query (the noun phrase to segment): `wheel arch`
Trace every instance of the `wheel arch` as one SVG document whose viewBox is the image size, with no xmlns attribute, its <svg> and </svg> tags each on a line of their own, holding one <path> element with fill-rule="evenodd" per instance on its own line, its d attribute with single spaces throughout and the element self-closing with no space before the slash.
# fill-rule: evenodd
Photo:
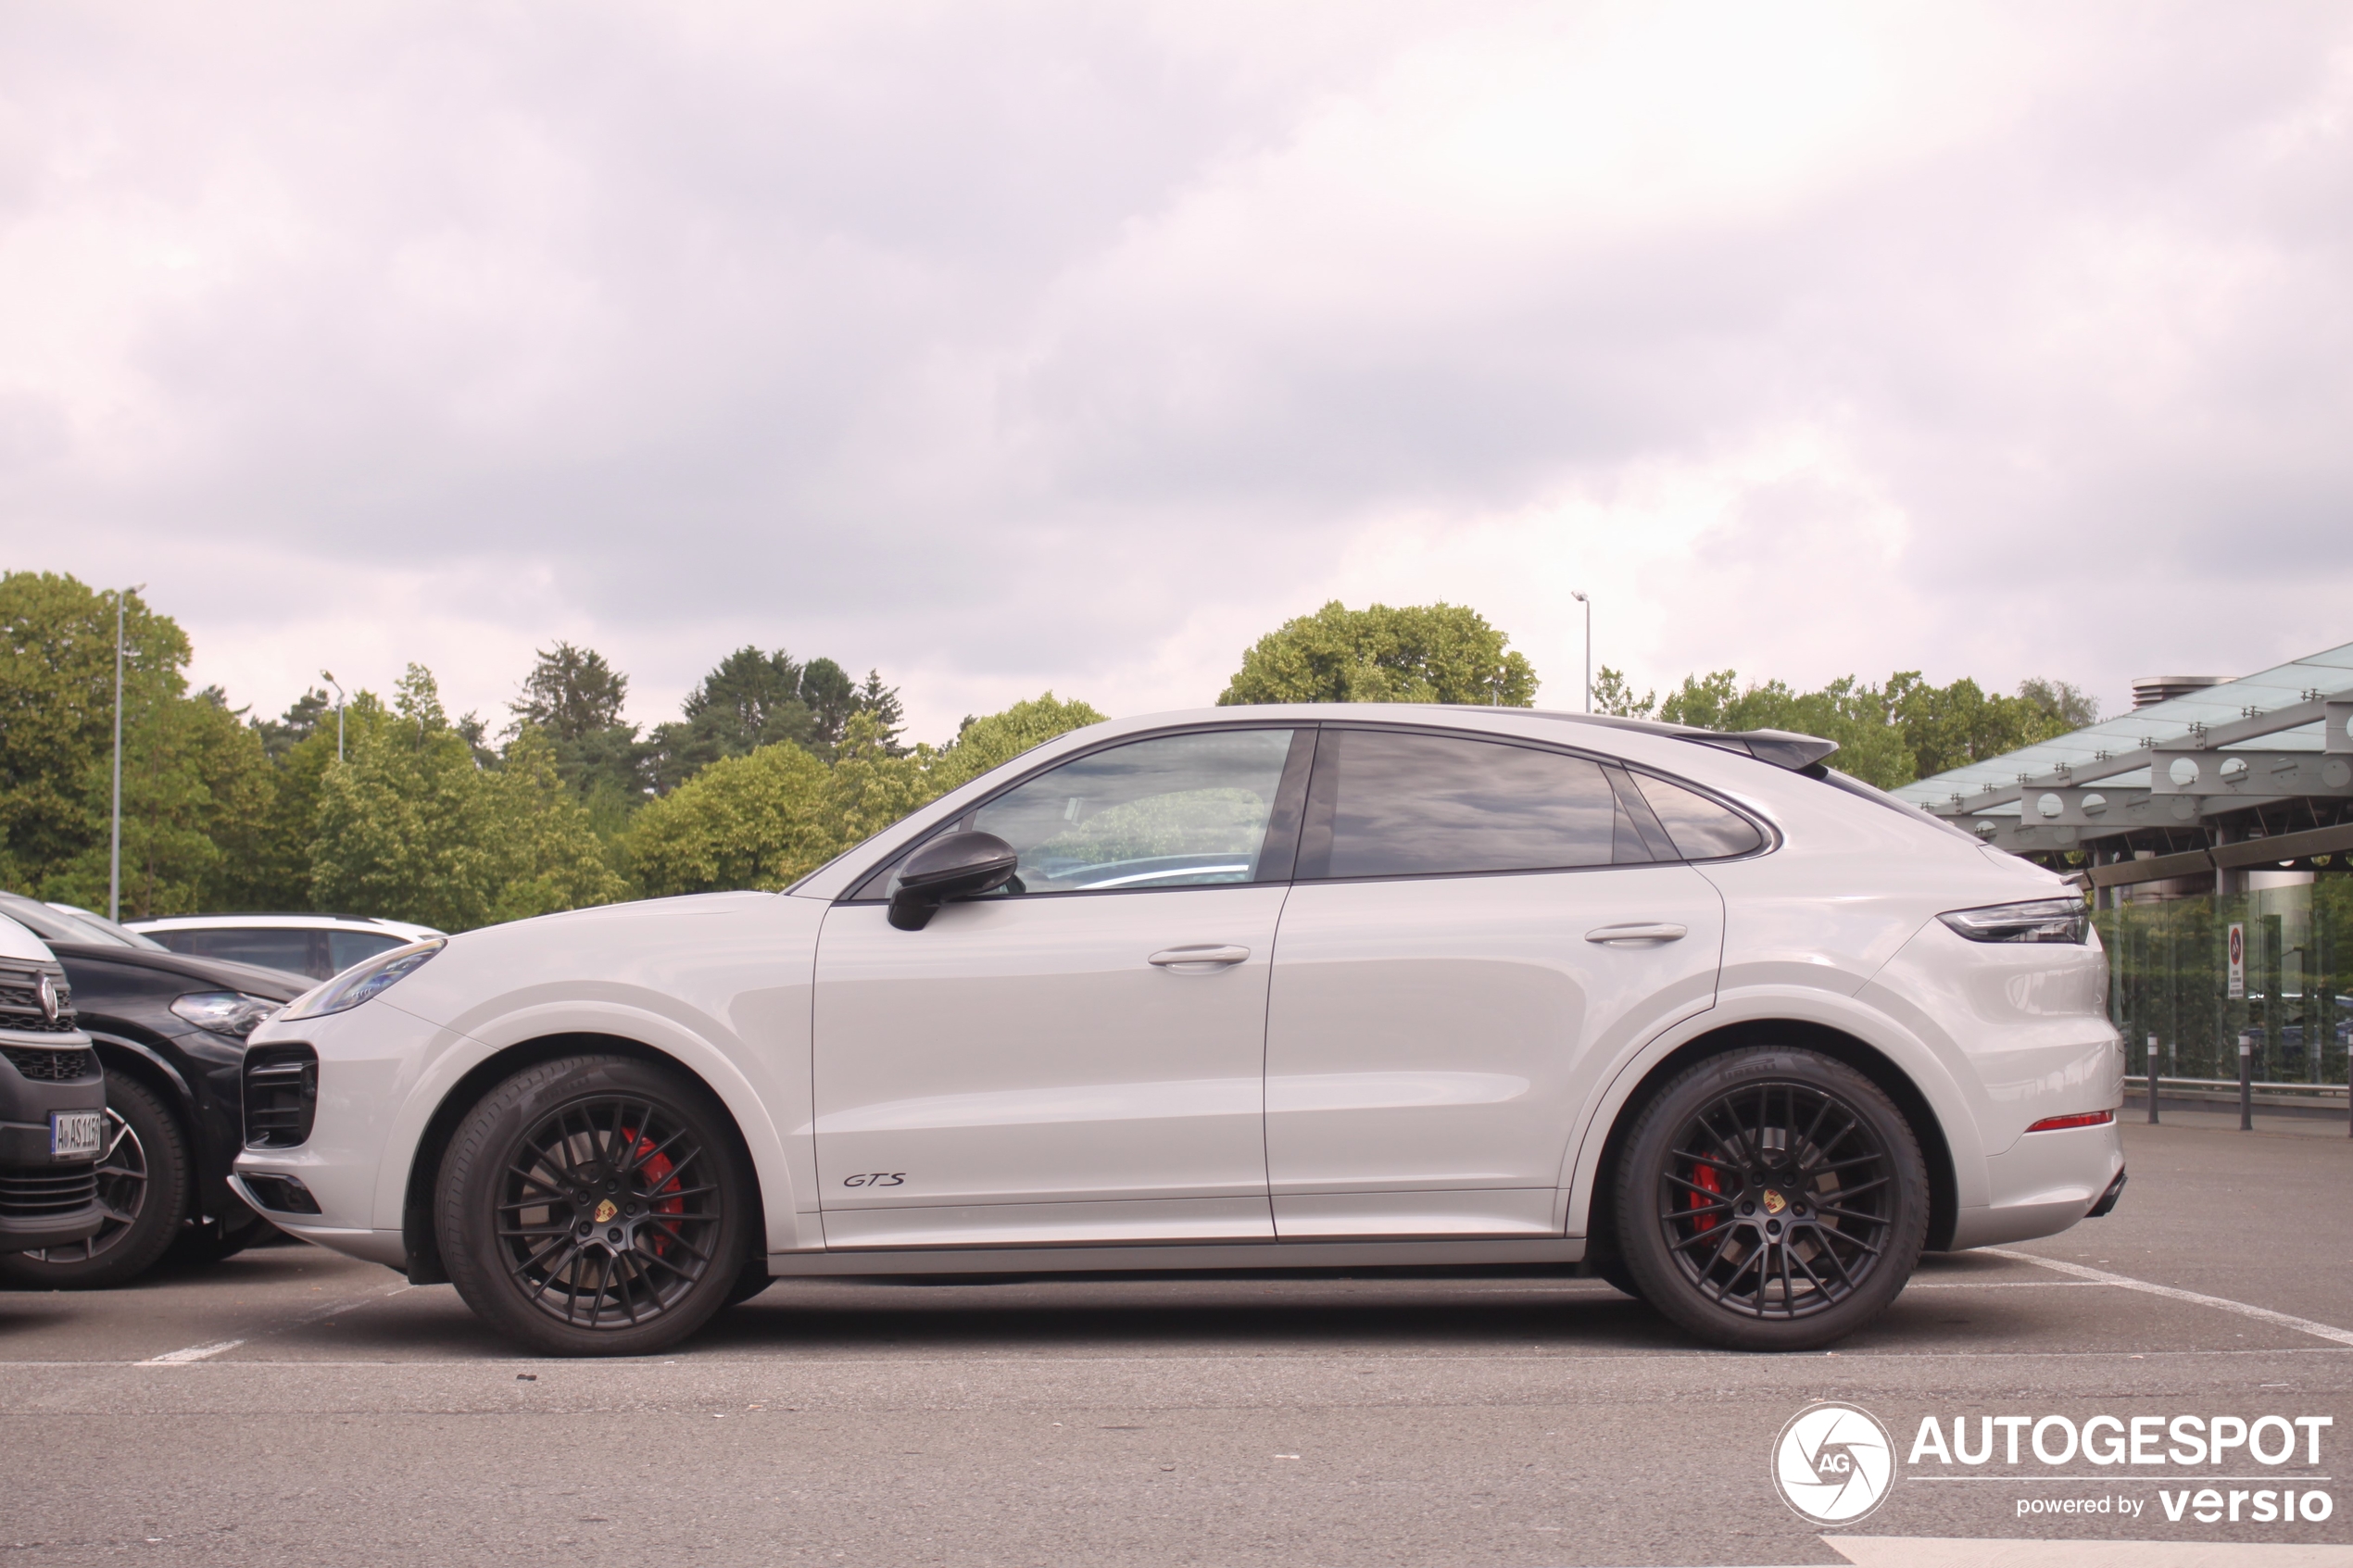
<svg viewBox="0 0 2353 1568">
<path fill-rule="evenodd" d="M 747 1231 L 757 1256 L 765 1258 L 766 1220 L 763 1185 L 747 1137 L 728 1097 L 689 1063 L 669 1052 L 625 1035 L 588 1031 L 565 1031 L 535 1036 L 496 1050 L 468 1069 L 447 1089 L 428 1117 L 411 1153 L 401 1205 L 401 1229 L 411 1285 L 442 1284 L 450 1281 L 433 1223 L 434 1192 L 443 1158 L 460 1121 L 497 1083 L 534 1065 L 581 1054 L 620 1055 L 678 1073 L 709 1093 L 720 1109 L 748 1176 L 752 1210 Z"/>
<path fill-rule="evenodd" d="M 1614 1200 L 1622 1145 L 1643 1110 L 1667 1084 L 1697 1062 L 1740 1049 L 1769 1046 L 1794 1046 L 1826 1055 L 1862 1073 L 1892 1099 L 1919 1138 L 1931 1192 L 1926 1250 L 1946 1250 L 1955 1237 L 1962 1198 L 1961 1177 L 1944 1120 L 1929 1094 L 1893 1056 L 1854 1032 L 1819 1020 L 1781 1016 L 1758 1016 L 1722 1022 L 1672 1047 L 1638 1073 L 1612 1113 L 1589 1176 L 1572 1195 L 1568 1219 L 1571 1229 L 1582 1216 L 1590 1254 L 1615 1253 Z"/>
</svg>

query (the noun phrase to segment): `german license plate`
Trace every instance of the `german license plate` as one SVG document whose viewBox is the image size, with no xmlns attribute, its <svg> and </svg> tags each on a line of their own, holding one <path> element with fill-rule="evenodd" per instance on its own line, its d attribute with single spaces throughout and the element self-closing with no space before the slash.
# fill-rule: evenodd
<svg viewBox="0 0 2353 1568">
<path fill-rule="evenodd" d="M 51 1118 L 53 1158 L 70 1159 L 96 1156 L 101 1150 L 103 1112 L 95 1110 L 53 1112 Z"/>
</svg>

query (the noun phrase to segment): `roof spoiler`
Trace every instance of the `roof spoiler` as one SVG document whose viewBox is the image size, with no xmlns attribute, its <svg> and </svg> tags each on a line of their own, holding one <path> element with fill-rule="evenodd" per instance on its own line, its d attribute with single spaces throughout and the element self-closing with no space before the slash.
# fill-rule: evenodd
<svg viewBox="0 0 2353 1568">
<path fill-rule="evenodd" d="M 1840 750 L 1839 742 L 1775 729 L 1759 729 L 1743 732 L 1687 734 L 1680 738 L 1743 754 L 1789 771 L 1818 776 L 1825 759 Z"/>
</svg>

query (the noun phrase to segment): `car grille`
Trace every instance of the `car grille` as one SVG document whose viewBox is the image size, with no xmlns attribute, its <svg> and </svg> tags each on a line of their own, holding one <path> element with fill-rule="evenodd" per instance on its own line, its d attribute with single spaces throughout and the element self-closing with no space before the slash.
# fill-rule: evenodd
<svg viewBox="0 0 2353 1568">
<path fill-rule="evenodd" d="M 245 1141 L 247 1148 L 294 1148 L 308 1141 L 317 1104 L 318 1062 L 314 1049 L 307 1044 L 274 1044 L 249 1049 L 244 1066 L 243 1089 Z"/>
<path fill-rule="evenodd" d="M 76 1027 L 69 989 L 60 967 L 37 968 L 0 962 L 0 1028 L 32 1033 L 71 1033 Z M 39 979 L 46 972 L 58 1007 L 55 1020 L 45 1015 L 39 997 Z"/>
<path fill-rule="evenodd" d="M 21 1076 L 33 1082 L 68 1083 L 97 1075 L 98 1066 L 94 1053 L 85 1049 L 60 1049 L 17 1047 L 0 1047 L 0 1053 Z"/>
<path fill-rule="evenodd" d="M 0 1217 L 20 1220 L 52 1219 L 72 1214 L 92 1205 L 96 1199 L 95 1166 L 85 1164 L 61 1169 L 47 1167 L 0 1167 Z"/>
</svg>

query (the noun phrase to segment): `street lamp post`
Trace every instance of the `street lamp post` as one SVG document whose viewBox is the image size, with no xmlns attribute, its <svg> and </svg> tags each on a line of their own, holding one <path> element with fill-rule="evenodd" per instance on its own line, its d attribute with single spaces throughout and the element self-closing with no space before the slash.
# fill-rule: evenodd
<svg viewBox="0 0 2353 1568">
<path fill-rule="evenodd" d="M 117 643 L 115 665 L 115 701 L 112 767 L 108 920 L 120 921 L 121 809 L 122 721 L 124 676 L 124 591 L 117 588 Z"/>
<path fill-rule="evenodd" d="M 321 670 L 321 676 L 336 693 L 337 734 L 337 759 L 340 764 L 344 759 L 345 737 L 344 721 L 345 696 L 343 690 L 331 672 Z"/>
<path fill-rule="evenodd" d="M 1572 591 L 1572 597 L 1584 606 L 1585 613 L 1584 687 L 1584 711 L 1590 715 L 1592 710 L 1592 606 L 1587 594 L 1581 591 Z"/>
</svg>

